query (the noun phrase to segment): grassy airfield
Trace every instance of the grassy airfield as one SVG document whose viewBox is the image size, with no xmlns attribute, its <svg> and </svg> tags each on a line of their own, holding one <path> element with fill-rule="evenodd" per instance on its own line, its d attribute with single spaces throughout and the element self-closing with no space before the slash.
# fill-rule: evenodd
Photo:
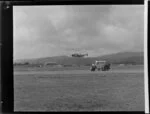
<svg viewBox="0 0 150 114">
<path fill-rule="evenodd" d="M 140 65 L 129 65 L 125 66 L 112 66 L 110 71 L 99 71 L 91 72 L 88 66 L 84 67 L 62 67 L 58 68 L 54 67 L 32 67 L 24 66 L 14 67 L 14 107 L 15 111 L 144 111 L 144 66 Z"/>
</svg>

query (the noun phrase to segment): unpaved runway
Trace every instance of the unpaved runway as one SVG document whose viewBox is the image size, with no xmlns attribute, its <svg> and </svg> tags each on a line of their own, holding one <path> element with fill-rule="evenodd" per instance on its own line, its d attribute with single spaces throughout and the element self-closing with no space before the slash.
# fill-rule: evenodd
<svg viewBox="0 0 150 114">
<path fill-rule="evenodd" d="M 92 72 L 88 69 L 84 70 L 68 70 L 64 69 L 64 71 L 45 71 L 50 69 L 35 69 L 31 68 L 18 70 L 15 70 L 14 75 L 14 107 L 15 111 L 144 111 L 144 71 L 143 67 L 141 68 L 137 67 L 131 68 L 127 68 L 113 68 L 109 71 L 98 71 Z"/>
</svg>

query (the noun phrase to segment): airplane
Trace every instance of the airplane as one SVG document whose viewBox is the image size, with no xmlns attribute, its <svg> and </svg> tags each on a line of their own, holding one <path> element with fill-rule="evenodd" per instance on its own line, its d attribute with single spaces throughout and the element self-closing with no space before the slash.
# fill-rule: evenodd
<svg viewBox="0 0 150 114">
<path fill-rule="evenodd" d="M 81 57 L 88 56 L 88 53 L 86 54 L 75 53 L 71 55 L 73 56 L 71 57 Z"/>
</svg>

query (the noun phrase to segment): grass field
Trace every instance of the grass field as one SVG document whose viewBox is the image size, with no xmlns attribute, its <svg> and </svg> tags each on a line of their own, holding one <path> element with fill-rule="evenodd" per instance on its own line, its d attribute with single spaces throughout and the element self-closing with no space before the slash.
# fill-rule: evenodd
<svg viewBox="0 0 150 114">
<path fill-rule="evenodd" d="M 14 69 L 14 110 L 17 111 L 144 111 L 144 70 L 143 66 L 122 66 L 120 67 L 114 66 L 110 71 L 106 72 L 97 72 L 99 71 L 93 72 L 89 71 L 89 67 L 81 68 L 59 68 L 57 72 L 57 68 L 37 68 L 19 67 Z"/>
</svg>

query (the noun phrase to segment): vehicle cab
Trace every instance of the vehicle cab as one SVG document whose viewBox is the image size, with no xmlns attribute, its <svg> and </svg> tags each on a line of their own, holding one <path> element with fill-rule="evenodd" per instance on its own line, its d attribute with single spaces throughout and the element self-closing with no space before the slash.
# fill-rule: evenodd
<svg viewBox="0 0 150 114">
<path fill-rule="evenodd" d="M 95 64 L 97 68 L 97 70 L 101 70 L 106 63 L 106 61 L 95 61 Z"/>
</svg>

